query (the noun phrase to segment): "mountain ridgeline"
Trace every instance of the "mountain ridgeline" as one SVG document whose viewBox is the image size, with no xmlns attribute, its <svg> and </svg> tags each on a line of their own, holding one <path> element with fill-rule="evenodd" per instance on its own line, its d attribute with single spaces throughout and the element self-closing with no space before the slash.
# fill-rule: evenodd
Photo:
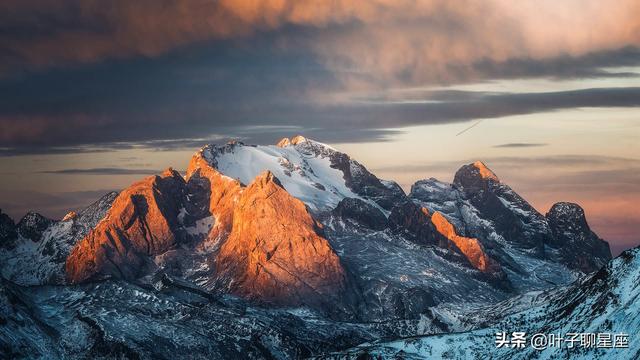
<svg viewBox="0 0 640 360">
<path fill-rule="evenodd" d="M 12 316 L 27 317 L 34 331 L 21 330 L 10 340 L 0 340 L 0 348 L 25 357 L 103 356 L 154 357 L 160 344 L 222 358 L 233 358 L 240 347 L 254 358 L 296 358 L 348 348 L 377 338 L 451 332 L 451 324 L 438 308 L 471 304 L 495 304 L 532 291 L 541 291 L 571 283 L 602 268 L 612 258 L 608 245 L 589 228 L 583 210 L 576 204 L 563 202 L 553 205 L 545 216 L 537 211 L 480 161 L 460 167 L 451 184 L 428 178 L 415 183 L 407 195 L 396 182 L 379 179 L 358 162 L 327 145 L 299 136 L 268 146 L 245 145 L 239 142 L 206 146 L 193 155 L 185 176 L 171 169 L 146 178 L 117 193 L 109 193 L 85 209 L 57 221 L 30 212 L 18 224 L 0 212 L 0 269 L 3 279 L 4 321 Z M 212 321 L 228 324 L 224 334 L 197 335 L 198 321 Z M 193 306 L 202 310 L 203 320 L 184 320 L 159 314 L 167 303 L 191 319 Z M 78 341 L 64 332 L 66 324 L 77 324 L 84 350 L 57 340 Z M 20 303 L 60 308 L 56 318 Z M 127 321 L 145 323 L 143 333 L 129 333 Z M 54 297 L 72 295 L 75 302 L 49 303 Z M 118 308 L 111 311 L 123 318 L 106 317 L 99 309 Z M 168 336 L 190 336 L 191 342 L 177 343 Z M 119 294 L 120 304 L 108 296 L 107 287 Z"/>
</svg>

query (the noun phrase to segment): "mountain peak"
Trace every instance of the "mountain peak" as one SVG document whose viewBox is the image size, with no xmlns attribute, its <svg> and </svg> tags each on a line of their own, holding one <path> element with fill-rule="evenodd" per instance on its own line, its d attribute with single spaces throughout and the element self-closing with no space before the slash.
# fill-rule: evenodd
<svg viewBox="0 0 640 360">
<path fill-rule="evenodd" d="M 53 221 L 36 212 L 29 211 L 18 223 L 17 226 L 18 231 L 22 236 L 31 240 L 35 242 L 39 240 L 42 235 L 42 233 Z"/>
<path fill-rule="evenodd" d="M 346 283 L 346 275 L 339 258 L 327 240 L 320 234 L 320 224 L 315 221 L 307 210 L 303 202 L 290 195 L 281 185 L 272 172 L 267 170 L 262 172 L 239 196 L 233 210 L 233 226 L 228 238 L 221 246 L 216 262 L 216 270 L 221 280 L 231 292 L 244 297 L 278 305 L 296 305 L 312 303 L 334 295 L 343 290 Z"/>
<path fill-rule="evenodd" d="M 147 264 L 145 257 L 163 253 L 177 244 L 182 235 L 174 231 L 179 206 L 183 198 L 186 185 L 184 179 L 175 170 L 169 169 L 161 176 L 150 176 L 132 185 L 120 193 L 114 201 L 105 218 L 80 241 L 76 243 L 66 261 L 65 267 L 67 280 L 72 284 L 109 276 L 128 279 L 136 278 Z"/>
<path fill-rule="evenodd" d="M 259 186 L 263 187 L 271 183 L 272 183 L 280 187 L 282 187 L 282 185 L 278 178 L 269 170 L 265 170 L 256 177 L 253 182 Z"/>
<path fill-rule="evenodd" d="M 276 146 L 279 147 L 283 148 L 291 145 L 291 142 L 289 138 L 285 137 L 284 137 L 276 143 Z"/>
<path fill-rule="evenodd" d="M 297 135 L 291 139 L 291 144 L 296 145 L 301 144 L 299 143 L 307 142 L 308 140 L 308 139 L 301 135 Z"/>
<path fill-rule="evenodd" d="M 552 206 L 547 214 L 547 217 L 556 217 L 561 216 L 572 219 L 572 221 L 586 222 L 586 219 L 584 211 L 581 206 L 575 203 L 567 202 L 557 202 Z"/>
<path fill-rule="evenodd" d="M 495 181 L 499 181 L 496 175 L 481 161 L 474 161 L 473 165 L 478 171 L 480 175 L 483 179 L 491 179 Z"/>
<path fill-rule="evenodd" d="M 171 167 L 169 167 L 163 171 L 161 175 L 162 178 L 171 177 L 181 177 L 180 173 L 175 170 Z"/>
<path fill-rule="evenodd" d="M 493 171 L 491 171 L 482 161 L 476 161 L 476 162 L 462 166 L 456 173 L 454 179 L 454 184 L 467 188 L 474 188 L 479 186 L 481 187 L 489 181 L 496 182 L 500 181 Z"/>
<path fill-rule="evenodd" d="M 63 217 L 61 221 L 66 222 L 64 221 L 69 221 L 74 219 L 77 218 L 77 213 L 74 211 L 70 211 Z"/>
<path fill-rule="evenodd" d="M 580 206 L 574 203 L 566 202 L 560 202 L 553 205 L 546 215 L 547 220 L 554 235 L 554 240 L 550 245 L 559 249 L 559 253 L 571 267 L 587 273 L 597 270 L 607 262 L 611 258 L 611 254 L 609 246 L 607 242 L 601 239 L 589 228 L 584 211 Z"/>
<path fill-rule="evenodd" d="M 276 143 L 276 146 L 283 148 L 292 145 L 297 145 L 308 141 L 310 140 L 301 135 L 296 135 L 298 136 L 295 136 L 290 139 L 286 137 L 283 138 Z"/>
</svg>

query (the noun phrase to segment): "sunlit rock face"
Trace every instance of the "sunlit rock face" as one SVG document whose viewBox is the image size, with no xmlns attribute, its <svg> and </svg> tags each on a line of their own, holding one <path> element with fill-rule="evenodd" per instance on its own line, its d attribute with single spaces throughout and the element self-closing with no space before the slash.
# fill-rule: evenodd
<svg viewBox="0 0 640 360">
<path fill-rule="evenodd" d="M 388 227 L 393 231 L 404 236 L 411 241 L 417 244 L 426 245 L 434 245 L 447 248 L 449 244 L 448 239 L 439 233 L 431 222 L 428 210 L 420 207 L 411 201 L 406 201 L 397 205 L 392 209 L 388 219 Z"/>
<path fill-rule="evenodd" d="M 558 250 L 560 259 L 571 267 L 587 273 L 595 271 L 602 267 L 607 261 L 611 259 L 611 254 L 608 243 L 597 236 L 588 226 L 583 209 L 577 204 L 565 202 L 560 202 L 553 205 L 546 215 L 555 239 L 549 245 Z"/>
<path fill-rule="evenodd" d="M 481 271 L 488 271 L 492 268 L 496 268 L 498 265 L 493 263 L 493 262 L 485 253 L 480 242 L 475 238 L 470 238 L 458 235 L 454 227 L 441 213 L 436 211 L 431 217 L 431 221 L 435 226 L 438 232 L 454 243 L 456 247 L 460 250 L 474 267 Z"/>
<path fill-rule="evenodd" d="M 149 177 L 124 190 L 116 199 L 102 222 L 74 247 L 66 262 L 66 274 L 68 281 L 75 283 L 107 276 L 111 276 L 128 279 L 133 279 L 139 276 L 148 264 L 146 257 L 159 254 L 175 246 L 185 235 L 176 231 L 177 211 L 184 200 L 185 182 L 180 174 L 170 169 L 159 176 Z"/>
<path fill-rule="evenodd" d="M 231 178 L 222 174 L 215 168 L 216 162 L 211 158 L 207 146 L 196 153 L 192 158 L 188 167 L 186 176 L 189 195 L 187 204 L 190 208 L 188 212 L 198 214 L 194 217 L 199 218 L 208 214 L 214 217 L 215 221 L 213 228 L 208 234 L 208 238 L 211 242 L 216 243 L 225 240 L 231 231 L 233 223 L 233 210 L 243 187 L 239 180 Z"/>
<path fill-rule="evenodd" d="M 216 162 L 199 152 L 192 159 L 185 178 L 170 169 L 160 176 L 150 177 L 124 190 L 115 201 L 102 222 L 74 247 L 66 262 L 66 275 L 69 282 L 76 283 L 109 277 L 135 279 L 162 269 L 164 265 L 183 267 L 192 264 L 188 260 L 195 253 L 205 253 L 213 270 L 201 274 L 207 284 L 257 302 L 279 305 L 319 304 L 333 302 L 346 289 L 347 277 L 338 257 L 322 234 L 321 225 L 312 218 L 304 203 L 290 195 L 275 176 L 268 171 L 258 176 L 247 186 L 221 173 L 215 168 Z M 209 217 L 211 226 L 193 237 L 194 224 Z M 186 248 L 191 249 L 179 259 L 165 260 L 172 255 L 163 254 Z M 164 259 L 156 261 L 161 254 Z"/>
<path fill-rule="evenodd" d="M 345 289 L 346 276 L 339 259 L 326 240 L 320 234 L 320 226 L 310 215 L 302 202 L 288 194 L 271 172 L 266 171 L 255 179 L 242 193 L 233 213 L 233 229 L 229 237 L 220 250 L 217 260 L 217 270 L 222 282 L 226 283 L 231 292 L 244 297 L 278 305 L 298 305 L 317 302 L 323 298 L 335 296 Z"/>
</svg>

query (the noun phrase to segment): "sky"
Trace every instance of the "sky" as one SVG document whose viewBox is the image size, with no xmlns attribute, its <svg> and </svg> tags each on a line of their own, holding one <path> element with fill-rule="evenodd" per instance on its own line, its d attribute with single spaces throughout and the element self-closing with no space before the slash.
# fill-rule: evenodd
<svg viewBox="0 0 640 360">
<path fill-rule="evenodd" d="M 610 244 L 615 254 L 640 242 L 640 2 L 621 0 L 510 1 L 308 0 L 193 0 L 182 1 L 4 0 L 0 5 L 0 208 L 17 220 L 29 209 L 56 218 L 91 203 L 107 191 L 119 189 L 170 166 L 184 171 L 192 153 L 205 144 L 238 139 L 246 143 L 275 144 L 281 137 L 301 134 L 331 145 L 352 156 L 381 178 L 396 180 L 407 192 L 416 180 L 433 177 L 450 182 L 459 166 L 480 159 L 543 214 L 557 201 L 572 201 L 584 206 L 590 226 Z"/>
</svg>

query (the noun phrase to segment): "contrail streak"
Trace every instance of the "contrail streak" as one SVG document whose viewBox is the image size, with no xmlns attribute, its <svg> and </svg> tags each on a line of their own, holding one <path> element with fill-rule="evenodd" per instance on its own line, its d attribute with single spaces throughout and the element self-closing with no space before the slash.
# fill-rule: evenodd
<svg viewBox="0 0 640 360">
<path fill-rule="evenodd" d="M 467 131 L 476 126 L 484 120 L 485 119 L 480 119 L 475 123 L 468 127 L 464 129 L 455 135 L 456 136 L 458 136 L 462 134 Z"/>
</svg>

